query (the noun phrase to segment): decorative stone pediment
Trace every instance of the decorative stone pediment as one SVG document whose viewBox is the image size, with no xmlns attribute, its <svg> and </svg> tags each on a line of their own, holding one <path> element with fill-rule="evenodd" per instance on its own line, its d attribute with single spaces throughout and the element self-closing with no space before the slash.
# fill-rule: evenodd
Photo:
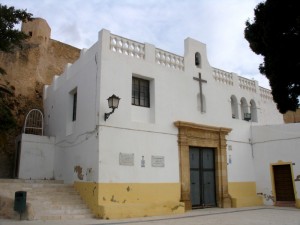
<svg viewBox="0 0 300 225">
<path fill-rule="evenodd" d="M 232 130 L 228 128 L 210 126 L 181 121 L 177 121 L 173 124 L 178 128 L 178 139 L 180 162 L 181 195 L 181 201 L 185 203 L 186 210 L 191 209 L 190 190 L 190 173 L 189 150 L 189 146 L 198 147 L 206 147 L 215 149 L 216 187 L 216 192 L 217 206 L 225 208 L 231 207 L 231 199 L 228 193 L 227 159 L 226 156 L 226 140 L 225 136 Z"/>
</svg>

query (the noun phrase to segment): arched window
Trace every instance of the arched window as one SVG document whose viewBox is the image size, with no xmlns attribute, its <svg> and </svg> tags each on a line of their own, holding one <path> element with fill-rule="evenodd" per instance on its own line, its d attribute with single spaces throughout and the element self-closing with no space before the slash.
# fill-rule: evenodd
<svg viewBox="0 0 300 225">
<path fill-rule="evenodd" d="M 239 118 L 238 108 L 238 104 L 236 96 L 232 95 L 230 99 L 231 103 L 231 106 L 232 118 L 237 119 Z"/>
<path fill-rule="evenodd" d="M 195 64 L 199 69 L 201 66 L 201 56 L 199 52 L 196 52 L 195 55 Z"/>
<path fill-rule="evenodd" d="M 257 113 L 257 107 L 255 101 L 252 99 L 250 102 L 250 106 L 251 118 L 252 122 L 258 122 Z"/>
<path fill-rule="evenodd" d="M 241 98 L 241 117 L 243 120 L 247 120 L 248 117 L 247 116 L 249 113 L 248 109 L 248 105 L 246 100 L 243 96 L 243 98 Z"/>
</svg>

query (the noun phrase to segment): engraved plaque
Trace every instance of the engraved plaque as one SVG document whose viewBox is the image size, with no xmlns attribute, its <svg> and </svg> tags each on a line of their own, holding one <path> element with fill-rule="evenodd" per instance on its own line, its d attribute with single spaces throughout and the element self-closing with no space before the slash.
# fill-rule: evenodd
<svg viewBox="0 0 300 225">
<path fill-rule="evenodd" d="M 151 160 L 152 167 L 165 167 L 165 160 L 164 156 L 153 156 L 152 155 Z"/>
<path fill-rule="evenodd" d="M 130 166 L 134 166 L 134 154 L 132 153 L 133 154 L 125 153 L 119 153 L 119 165 Z"/>
</svg>

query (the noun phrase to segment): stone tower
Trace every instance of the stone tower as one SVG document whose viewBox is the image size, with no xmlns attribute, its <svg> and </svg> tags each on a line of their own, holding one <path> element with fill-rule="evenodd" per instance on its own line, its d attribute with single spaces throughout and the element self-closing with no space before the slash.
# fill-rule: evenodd
<svg viewBox="0 0 300 225">
<path fill-rule="evenodd" d="M 28 23 L 23 23 L 22 26 L 21 30 L 26 34 L 30 36 L 30 37 L 28 40 L 31 42 L 39 43 L 39 44 L 47 46 L 49 42 L 51 34 L 51 29 L 48 24 L 47 21 L 41 18 L 35 18 L 31 21 L 26 22 Z"/>
<path fill-rule="evenodd" d="M 42 109 L 42 91 L 44 84 L 50 84 L 54 76 L 63 72 L 66 64 L 75 62 L 79 57 L 80 53 L 80 49 L 58 41 L 51 39 L 51 29 L 46 20 L 39 18 L 34 18 L 33 20 L 22 24 L 21 30 L 31 37 L 23 42 L 20 48 L 18 45 L 12 52 L 0 52 L 0 67 L 6 71 L 6 74 L 0 76 L 0 84 L 8 87 L 14 91 L 14 95 L 6 97 L 6 105 L 8 105 L 17 122 L 18 126 L 14 129 L 0 134 L 0 178 L 12 178 L 15 156 L 15 137 L 20 133 L 20 129 L 23 125 L 26 114 L 29 110 L 35 108 Z"/>
</svg>

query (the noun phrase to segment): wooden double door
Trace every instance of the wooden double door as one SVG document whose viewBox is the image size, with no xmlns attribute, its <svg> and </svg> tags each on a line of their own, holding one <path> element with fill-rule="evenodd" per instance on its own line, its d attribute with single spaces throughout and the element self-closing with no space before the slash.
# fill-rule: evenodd
<svg viewBox="0 0 300 225">
<path fill-rule="evenodd" d="M 190 147 L 189 155 L 190 161 L 190 197 L 192 206 L 193 208 L 216 207 L 216 195 L 215 172 L 215 158 L 214 149 L 210 148 L 206 148 Z"/>
<path fill-rule="evenodd" d="M 294 203 L 295 201 L 295 194 L 293 184 L 293 180 L 291 170 L 291 165 L 289 164 L 284 164 L 282 165 L 273 165 L 274 182 L 275 188 L 276 198 L 276 202 L 287 202 Z"/>
</svg>

